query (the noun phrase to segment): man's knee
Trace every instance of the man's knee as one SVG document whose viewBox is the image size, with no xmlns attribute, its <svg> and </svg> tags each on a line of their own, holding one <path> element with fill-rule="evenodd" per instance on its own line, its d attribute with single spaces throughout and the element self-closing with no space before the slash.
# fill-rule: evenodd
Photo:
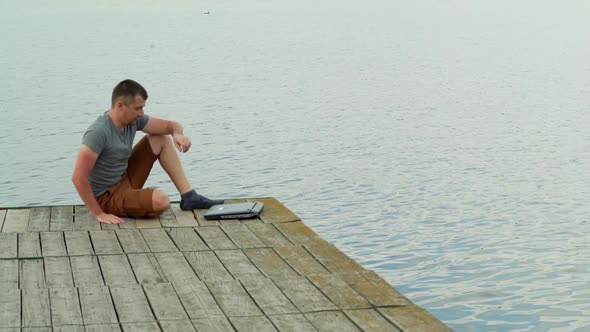
<svg viewBox="0 0 590 332">
<path fill-rule="evenodd" d="M 148 139 L 153 152 L 155 155 L 159 155 L 164 147 L 167 145 L 171 145 L 172 141 L 170 135 L 148 135 Z"/>
<path fill-rule="evenodd" d="M 164 192 L 159 190 L 155 190 L 152 195 L 152 206 L 154 211 L 159 214 L 160 213 L 167 209 L 170 205 L 170 201 L 168 195 Z"/>
</svg>

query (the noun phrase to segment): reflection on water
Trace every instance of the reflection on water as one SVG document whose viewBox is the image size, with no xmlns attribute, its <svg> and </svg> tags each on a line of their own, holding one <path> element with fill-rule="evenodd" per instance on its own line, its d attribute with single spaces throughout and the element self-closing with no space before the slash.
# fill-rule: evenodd
<svg viewBox="0 0 590 332">
<path fill-rule="evenodd" d="M 107 107 L 113 85 L 124 78 L 134 78 L 146 86 L 150 95 L 145 111 L 154 116 L 180 120 L 193 143 L 193 150 L 181 156 L 187 174 L 199 191 L 212 197 L 277 196 L 317 232 L 370 269 L 377 271 L 401 291 L 457 330 L 589 330 L 590 251 L 585 234 L 590 226 L 587 200 L 590 186 L 587 125 L 589 50 L 585 41 L 587 3 L 579 2 L 565 6 L 527 1 L 516 4 L 467 1 L 444 6 L 430 1 L 409 3 L 372 2 L 360 8 L 336 2 L 262 2 L 181 2 L 174 6 L 144 3 L 101 1 L 90 7 L 74 3 L 47 6 L 29 1 L 0 4 L 0 33 L 6 49 L 0 53 L 0 118 L 5 125 L 0 134 L 0 206 L 68 204 L 81 202 L 69 180 L 82 132 Z M 166 189 L 174 200 L 180 198 L 159 166 L 146 185 Z"/>
</svg>

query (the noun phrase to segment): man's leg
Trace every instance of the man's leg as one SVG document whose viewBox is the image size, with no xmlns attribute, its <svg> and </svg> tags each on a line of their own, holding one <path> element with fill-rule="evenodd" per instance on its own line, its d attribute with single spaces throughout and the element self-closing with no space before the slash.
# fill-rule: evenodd
<svg viewBox="0 0 590 332">
<path fill-rule="evenodd" d="M 191 187 L 186 177 L 179 158 L 177 154 L 170 135 L 148 135 L 149 142 L 154 155 L 156 155 L 161 165 L 173 182 L 181 196 L 180 208 L 184 210 L 187 210 L 208 208 L 216 204 L 222 204 L 224 200 L 211 200 L 196 193 Z"/>
<path fill-rule="evenodd" d="M 170 135 L 147 135 L 153 153 L 157 156 L 162 167 L 166 172 L 176 187 L 180 194 L 183 194 L 191 190 L 191 188 L 186 177 L 180 161 L 174 147 Z"/>
<path fill-rule="evenodd" d="M 147 137 L 143 137 L 134 147 L 128 163 L 127 172 L 118 184 L 113 189 L 111 197 L 111 202 L 113 213 L 120 216 L 139 217 L 153 217 L 159 215 L 169 207 L 170 201 L 166 193 L 160 190 L 150 189 L 142 189 L 150 173 L 154 163 L 159 158 L 152 151 Z"/>
</svg>

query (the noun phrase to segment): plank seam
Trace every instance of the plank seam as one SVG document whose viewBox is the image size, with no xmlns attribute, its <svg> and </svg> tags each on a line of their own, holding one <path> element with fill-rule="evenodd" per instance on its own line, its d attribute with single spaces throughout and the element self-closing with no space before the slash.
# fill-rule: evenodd
<svg viewBox="0 0 590 332">
<path fill-rule="evenodd" d="M 0 210 L 0 216 L 2 216 L 2 218 L 0 220 L 0 232 L 2 231 L 4 223 L 5 218 L 8 211 L 9 210 Z"/>
<path fill-rule="evenodd" d="M 184 303 L 179 295 L 177 290 L 175 286 L 174 288 L 174 283 L 170 281 L 170 285 L 174 291 L 185 313 L 188 318 L 189 321 L 191 321 L 191 326 L 192 324 L 192 320 Z M 198 280 L 198 277 L 195 271 L 195 277 L 196 275 Z M 191 268 L 192 270 L 192 265 Z M 190 263 L 189 264 L 190 266 Z"/>
<path fill-rule="evenodd" d="M 172 229 L 170 228 L 164 228 L 164 231 L 176 248 L 178 252 L 182 252 L 181 248 L 179 246 L 171 235 L 169 234 Z"/>
<path fill-rule="evenodd" d="M 103 269 L 102 269 L 100 261 L 98 255 L 94 254 L 95 255 L 90 255 L 92 262 L 92 258 L 93 256 L 96 260 L 100 273 L 101 278 L 103 283 L 103 285 L 108 286 L 106 282 L 106 280 L 103 274 Z M 101 286 L 99 285 L 98 285 L 99 287 Z"/>
<path fill-rule="evenodd" d="M 208 250 L 213 250 L 206 242 L 204 238 L 202 237 L 196 229 L 196 227 L 190 227 L 192 228 L 192 232 L 198 237 Z"/>
<path fill-rule="evenodd" d="M 118 311 L 113 298 L 111 288 L 110 286 L 106 286 L 108 289 L 109 295 L 113 308 L 118 323 L 121 324 Z"/>
<path fill-rule="evenodd" d="M 301 245 L 302 248 L 317 262 L 323 267 L 331 274 L 334 272 L 332 271 L 325 265 L 312 253 L 308 249 L 305 245 Z"/>
</svg>

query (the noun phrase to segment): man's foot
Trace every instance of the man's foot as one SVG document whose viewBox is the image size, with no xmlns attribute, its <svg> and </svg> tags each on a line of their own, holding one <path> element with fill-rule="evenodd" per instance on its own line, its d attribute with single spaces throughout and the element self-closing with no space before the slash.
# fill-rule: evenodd
<svg viewBox="0 0 590 332">
<path fill-rule="evenodd" d="M 180 207 L 182 210 L 205 209 L 207 209 L 214 205 L 223 204 L 225 200 L 212 200 L 198 194 L 193 190 L 189 192 L 181 195 Z"/>
</svg>

